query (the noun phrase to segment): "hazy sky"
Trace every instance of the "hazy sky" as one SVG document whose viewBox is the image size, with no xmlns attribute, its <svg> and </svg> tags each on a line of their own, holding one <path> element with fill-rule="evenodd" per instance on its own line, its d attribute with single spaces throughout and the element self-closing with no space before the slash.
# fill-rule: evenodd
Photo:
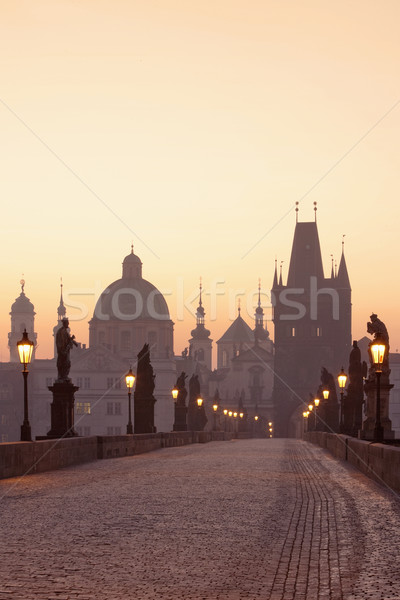
<svg viewBox="0 0 400 600">
<path fill-rule="evenodd" d="M 400 348 L 398 252 L 399 248 L 400 2 L 394 1 L 210 0 L 64 0 L 30 1 L 0 0 L 0 94 L 1 166 L 0 189 L 3 211 L 0 241 L 2 257 L 2 293 L 0 299 L 0 359 L 8 361 L 7 334 L 10 329 L 9 307 L 20 292 L 19 280 L 24 273 L 26 294 L 35 305 L 40 358 L 51 357 L 61 275 L 66 296 L 86 309 L 69 308 L 71 328 L 79 341 L 88 342 L 88 324 L 98 294 L 121 274 L 121 263 L 132 242 L 143 263 L 143 276 L 165 293 L 175 327 L 175 353 L 181 353 L 195 321 L 182 302 L 193 294 L 202 275 L 206 293 L 214 287 L 221 295 L 204 297 L 207 324 L 216 342 L 235 315 L 235 294 L 242 292 L 243 317 L 252 325 L 253 308 L 247 316 L 246 302 L 260 282 L 269 295 L 275 258 L 282 262 L 285 281 L 295 223 L 294 204 L 300 200 L 299 220 L 313 220 L 313 201 L 318 202 L 318 225 L 326 275 L 330 272 L 331 254 L 340 259 L 342 234 L 353 291 L 353 338 L 366 335 L 366 323 L 373 310 L 388 325 L 392 350 Z"/>
</svg>

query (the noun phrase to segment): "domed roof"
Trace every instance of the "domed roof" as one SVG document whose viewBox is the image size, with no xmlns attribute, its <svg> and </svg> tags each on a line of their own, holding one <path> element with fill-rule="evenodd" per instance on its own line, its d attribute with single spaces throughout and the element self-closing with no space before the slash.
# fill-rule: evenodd
<svg viewBox="0 0 400 600">
<path fill-rule="evenodd" d="M 123 260 L 122 278 L 111 283 L 102 293 L 96 304 L 93 316 L 94 320 L 105 321 L 114 320 L 130 322 L 140 319 L 170 320 L 168 306 L 162 294 L 153 284 L 142 278 L 142 263 L 139 257 L 134 254 L 132 245 L 131 253 Z"/>
<path fill-rule="evenodd" d="M 115 281 L 104 290 L 96 304 L 93 317 L 99 320 L 106 320 L 115 319 L 121 321 L 133 321 L 139 319 L 169 320 L 170 318 L 168 307 L 162 294 L 156 287 L 146 280 L 142 278 L 122 278 Z"/>
<path fill-rule="evenodd" d="M 20 295 L 11 306 L 11 310 L 10 314 L 14 313 L 35 314 L 34 310 L 34 306 L 26 296 L 23 290 Z"/>
</svg>

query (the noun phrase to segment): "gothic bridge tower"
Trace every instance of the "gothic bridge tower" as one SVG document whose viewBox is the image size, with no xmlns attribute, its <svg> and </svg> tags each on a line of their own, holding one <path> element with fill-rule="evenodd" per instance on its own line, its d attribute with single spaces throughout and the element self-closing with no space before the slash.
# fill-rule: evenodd
<svg viewBox="0 0 400 600">
<path fill-rule="evenodd" d="M 324 274 L 316 218 L 314 222 L 298 222 L 296 209 L 296 222 L 287 282 L 284 286 L 281 271 L 279 281 L 276 263 L 272 292 L 273 318 L 275 333 L 275 367 L 273 397 L 276 434 L 282 437 L 293 437 L 301 421 L 300 417 L 311 393 L 315 392 L 320 382 L 321 367 L 325 367 L 336 377 L 342 366 L 346 365 L 351 347 L 351 288 L 342 244 L 342 253 L 338 273 L 332 271 L 331 276 L 326 278 Z"/>
</svg>

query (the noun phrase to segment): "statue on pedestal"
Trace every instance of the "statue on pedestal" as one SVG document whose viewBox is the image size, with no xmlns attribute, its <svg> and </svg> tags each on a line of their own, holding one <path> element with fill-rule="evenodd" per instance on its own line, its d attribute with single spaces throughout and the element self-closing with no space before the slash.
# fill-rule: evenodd
<svg viewBox="0 0 400 600">
<path fill-rule="evenodd" d="M 365 415 L 359 435 L 363 439 L 372 440 L 376 438 L 376 428 L 383 427 L 383 439 L 394 439 L 394 433 L 389 416 L 389 405 L 390 389 L 394 386 L 390 384 L 389 349 L 389 336 L 388 331 L 384 323 L 383 323 L 374 312 L 370 317 L 370 322 L 367 323 L 367 332 L 373 335 L 373 339 L 369 342 L 368 352 L 370 363 L 368 374 L 368 379 L 365 381 L 364 390 L 366 394 Z M 381 369 L 378 373 L 372 357 L 371 346 L 378 340 L 384 343 L 386 347 Z M 380 425 L 377 416 L 377 409 L 379 411 Z M 377 402 L 379 392 L 379 404 Z"/>
<path fill-rule="evenodd" d="M 136 385 L 134 395 L 134 433 L 156 433 L 156 429 L 154 423 L 154 405 L 156 400 L 153 394 L 155 387 L 155 375 L 150 360 L 150 353 L 149 344 L 146 343 L 137 356 L 137 366 Z"/>
<path fill-rule="evenodd" d="M 175 387 L 178 391 L 178 395 L 175 404 L 175 413 L 174 418 L 173 431 L 187 431 L 187 422 L 186 418 L 187 412 L 187 408 L 185 403 L 187 392 L 185 385 L 185 381 L 187 378 L 185 372 L 181 372 L 181 373 L 177 380 Z"/>
<path fill-rule="evenodd" d="M 57 365 L 58 375 L 57 382 L 67 382 L 71 381 L 68 376 L 71 367 L 70 352 L 74 345 L 79 346 L 75 340 L 75 336 L 71 336 L 69 332 L 69 320 L 65 316 L 62 320 L 62 325 L 57 332 L 56 337 L 57 359 Z"/>
<path fill-rule="evenodd" d="M 193 374 L 189 381 L 189 391 L 188 414 L 188 429 L 192 431 L 203 431 L 208 419 L 205 414 L 204 401 L 201 407 L 198 406 L 197 399 L 201 396 L 200 389 L 200 384 L 198 375 Z"/>
<path fill-rule="evenodd" d="M 362 423 L 362 409 L 364 401 L 364 385 L 363 381 L 367 376 L 367 365 L 365 361 L 361 361 L 361 353 L 357 341 L 353 341 L 353 347 L 350 353 L 348 370 L 349 376 L 349 382 L 345 396 L 344 409 L 344 432 L 353 436 L 357 436 Z"/>
<path fill-rule="evenodd" d="M 74 394 L 79 388 L 73 384 L 69 376 L 71 366 L 70 355 L 70 351 L 74 346 L 78 346 L 74 336 L 70 335 L 68 318 L 64 317 L 62 320 L 62 325 L 56 334 L 57 362 L 57 366 L 58 376 L 53 385 L 48 388 L 53 393 L 53 401 L 51 404 L 51 429 L 47 434 L 47 438 L 73 437 L 78 435 L 74 429 Z"/>
</svg>

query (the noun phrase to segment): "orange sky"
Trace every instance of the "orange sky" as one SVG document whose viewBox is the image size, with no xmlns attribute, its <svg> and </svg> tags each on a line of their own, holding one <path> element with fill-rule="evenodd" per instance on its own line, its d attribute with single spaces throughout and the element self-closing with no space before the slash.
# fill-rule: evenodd
<svg viewBox="0 0 400 600">
<path fill-rule="evenodd" d="M 50 357 L 61 275 L 69 298 L 85 305 L 86 316 L 70 308 L 71 328 L 79 341 L 88 342 L 88 322 L 97 296 L 110 282 L 121 277 L 121 263 L 132 242 L 143 263 L 143 275 L 165 293 L 175 327 L 175 353 L 182 352 L 195 320 L 182 304 L 195 290 L 202 275 L 206 293 L 214 286 L 221 292 L 213 309 L 210 295 L 205 294 L 206 321 L 216 341 L 235 315 L 235 297 L 241 290 L 244 306 L 261 277 L 263 289 L 270 293 L 275 256 L 283 263 L 286 276 L 294 227 L 294 203 L 300 201 L 300 220 L 313 220 L 313 202 L 318 201 L 318 224 L 326 275 L 330 268 L 330 255 L 340 258 L 342 233 L 346 235 L 346 254 L 353 291 L 353 336 L 357 339 L 366 333 L 365 323 L 373 310 L 388 325 L 392 351 L 400 347 L 400 327 L 397 316 L 399 231 L 399 157 L 400 93 L 398 88 L 400 3 L 394 1 L 255 1 L 91 0 L 3 1 L 0 28 L 0 129 L 2 133 L 0 189 L 3 213 L 0 241 L 2 256 L 2 292 L 0 300 L 0 359 L 8 360 L 7 338 L 10 306 L 19 293 L 19 281 L 23 272 L 28 296 L 35 305 L 40 357 Z M 241 313 L 250 325 L 254 311 Z"/>
</svg>

